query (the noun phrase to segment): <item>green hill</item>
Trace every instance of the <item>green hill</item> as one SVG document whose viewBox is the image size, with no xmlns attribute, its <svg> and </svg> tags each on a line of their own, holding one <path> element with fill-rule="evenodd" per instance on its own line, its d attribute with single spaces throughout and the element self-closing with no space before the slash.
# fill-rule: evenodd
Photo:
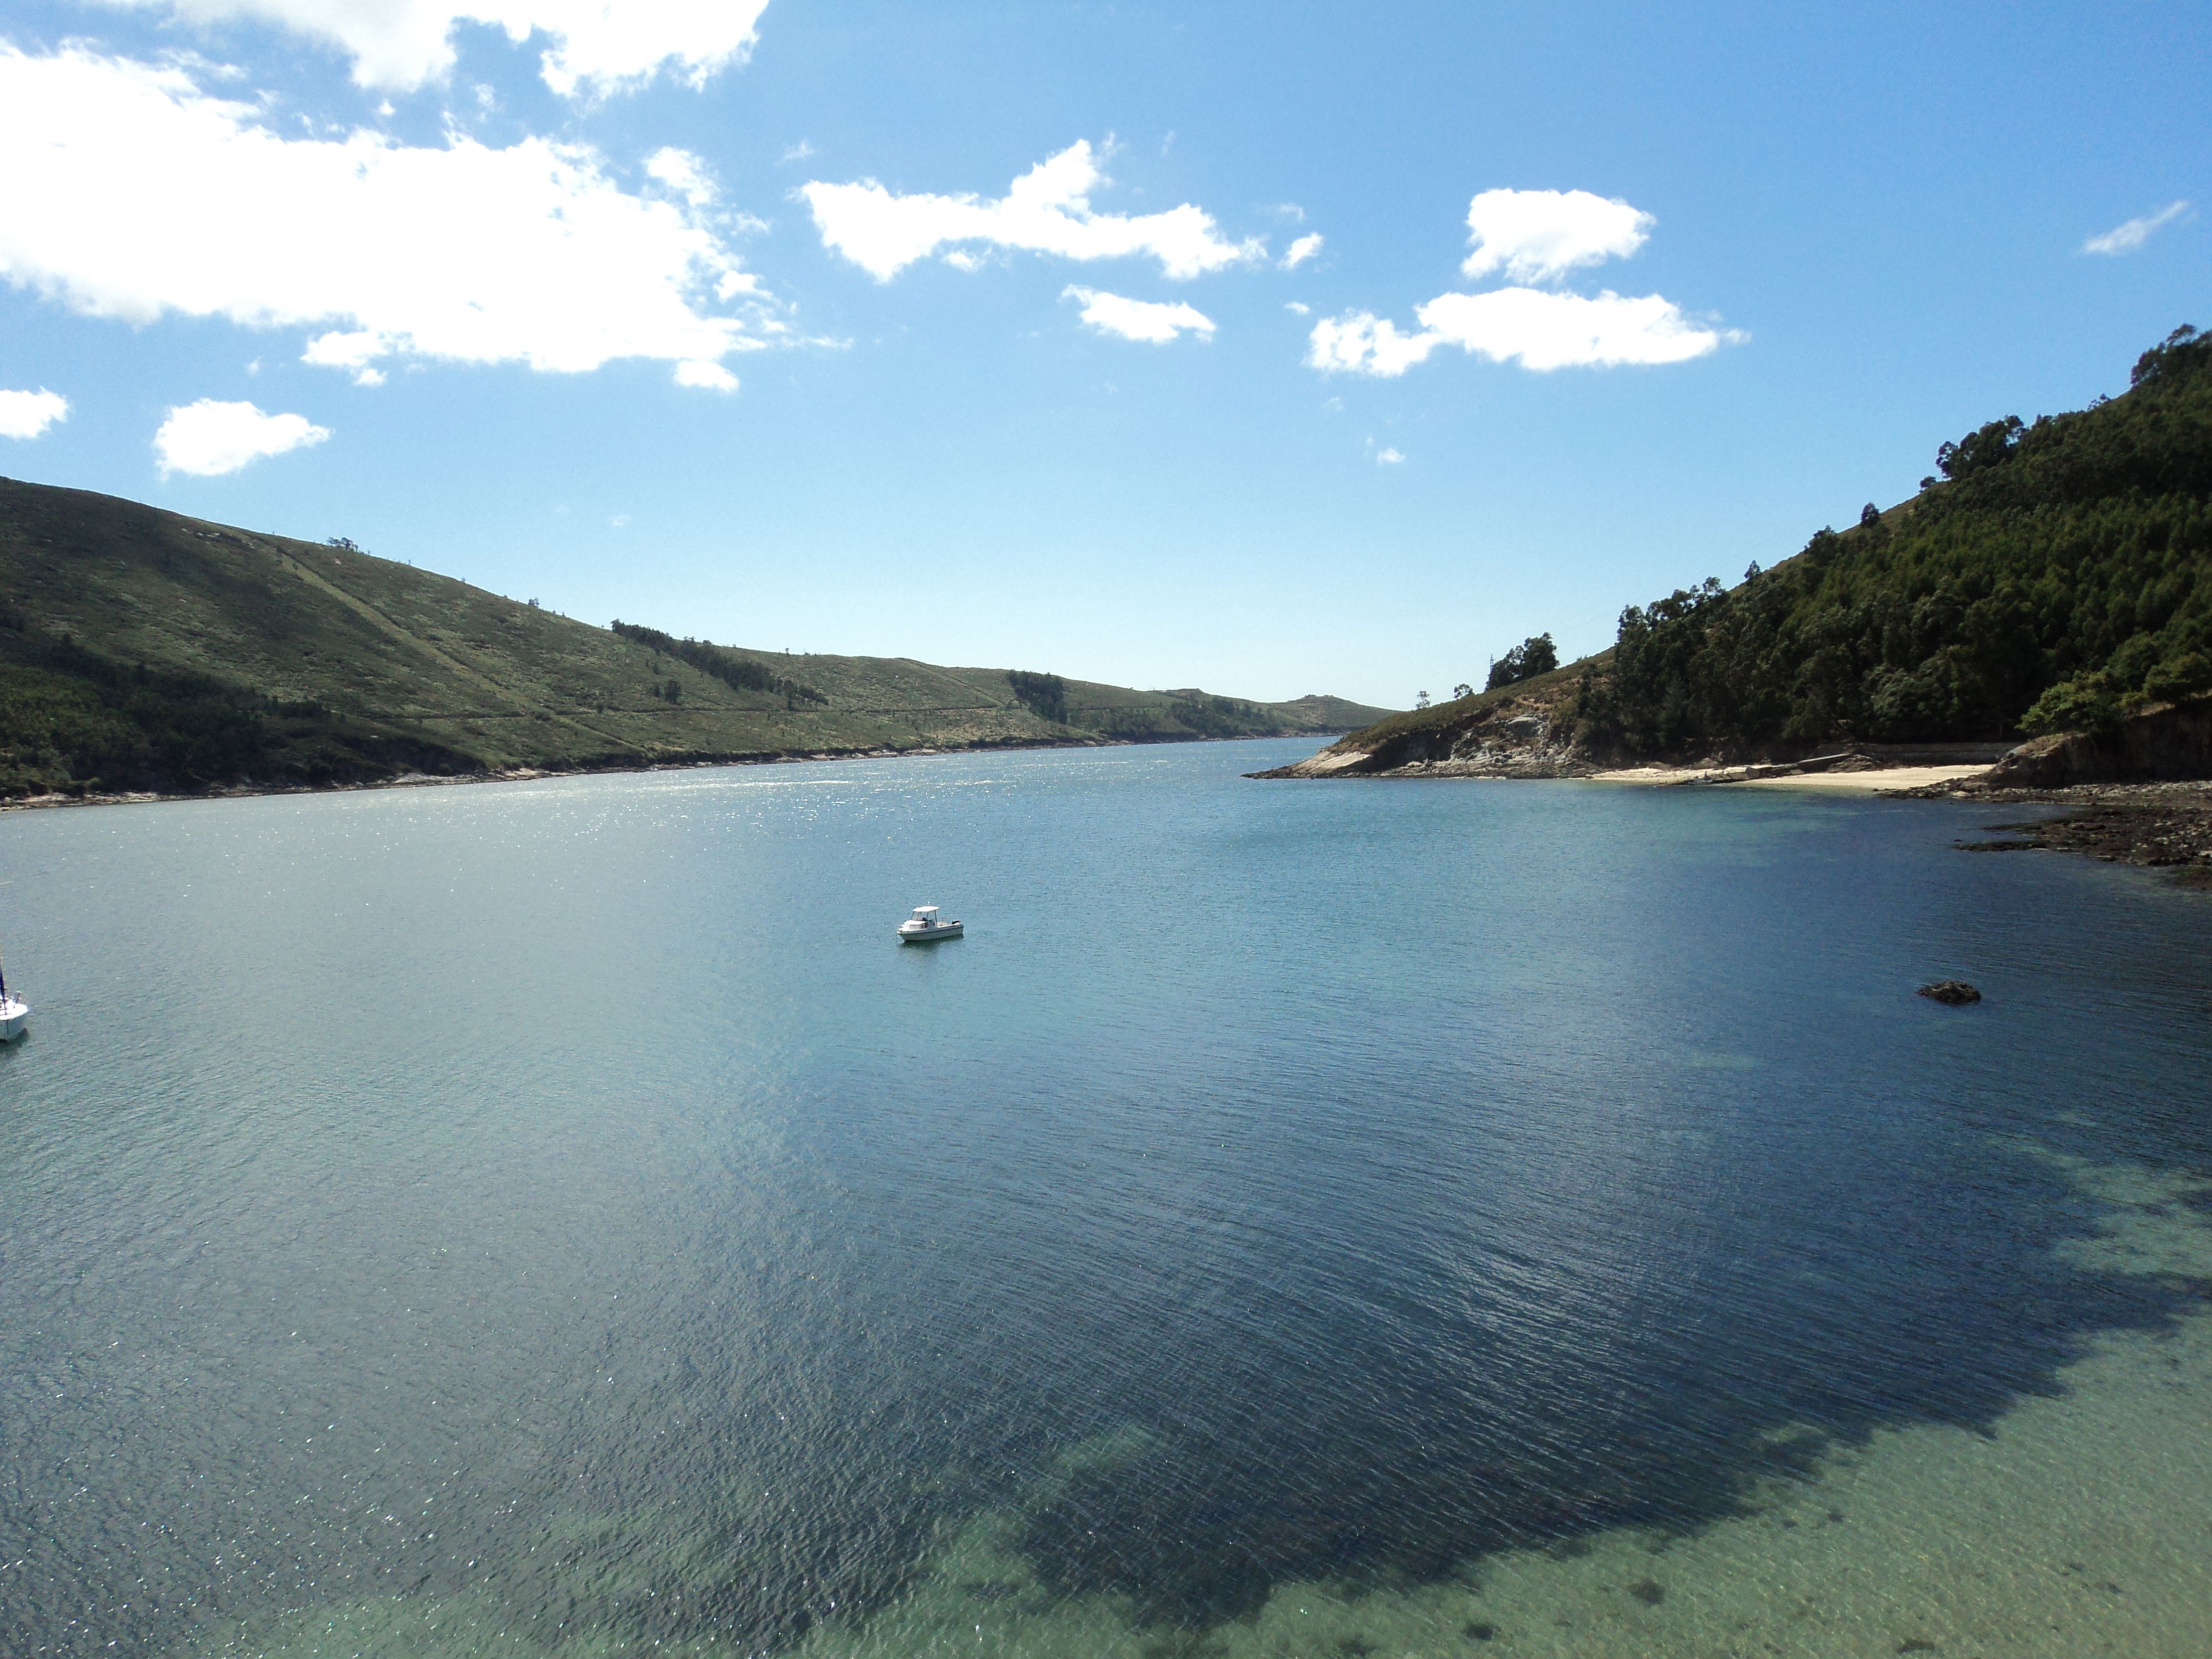
<svg viewBox="0 0 2212 1659">
<path fill-rule="evenodd" d="M 512 769 L 567 769 L 808 754 L 1331 732 L 1371 721 L 1384 711 L 1323 696 L 1268 704 L 1187 690 L 1144 691 L 998 669 L 940 667 L 907 659 L 760 653 L 708 645 L 630 625 L 603 629 L 356 549 L 260 535 L 90 493 L 0 479 L 0 795 L 57 790 L 189 790 L 228 784 L 369 781 L 410 770 L 454 775 Z"/>
<path fill-rule="evenodd" d="M 2068 416 L 1994 421 L 1938 452 L 1940 471 L 1912 501 L 1838 533 L 1822 530 L 1798 556 L 1727 591 L 1715 580 L 1624 614 L 1612 666 L 1579 708 L 1581 734 L 1590 744 L 1649 756 L 1807 746 L 1854 740 L 1893 743 L 2005 738 L 2028 731 L 2107 725 L 2148 702 L 2212 688 L 2212 337 L 2184 328 L 2138 361 L 2127 393 Z"/>
<path fill-rule="evenodd" d="M 1996 420 L 1938 451 L 1938 469 L 1913 499 L 1883 513 L 1869 505 L 1856 526 L 1817 532 L 1802 552 L 1727 589 L 1717 578 L 1623 613 L 1615 645 L 1599 655 L 1501 690 L 1395 716 L 1350 735 L 1294 774 L 1311 776 L 1433 763 L 1563 766 L 1608 758 L 1800 756 L 1854 743 L 1905 745 L 2000 741 L 2059 730 L 2105 732 L 2141 709 L 2212 690 L 2212 337 L 2184 327 L 2138 360 L 2125 394 L 2055 418 Z"/>
</svg>

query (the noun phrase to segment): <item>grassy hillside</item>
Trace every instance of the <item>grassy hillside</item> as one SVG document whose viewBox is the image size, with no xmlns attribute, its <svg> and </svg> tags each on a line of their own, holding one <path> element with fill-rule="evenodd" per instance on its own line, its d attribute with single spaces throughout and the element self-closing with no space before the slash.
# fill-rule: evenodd
<svg viewBox="0 0 2212 1659">
<path fill-rule="evenodd" d="M 352 548 L 310 544 L 202 522 L 112 497 L 0 479 L 0 794 L 51 789 L 189 789 L 227 783 L 368 781 L 409 769 L 453 773 L 525 767 L 561 769 L 823 752 L 1322 732 L 1373 720 L 1381 711 L 1320 696 L 1272 705 L 1184 691 L 1142 691 L 1003 670 L 939 667 L 906 659 L 757 653 L 589 625 Z"/>
</svg>

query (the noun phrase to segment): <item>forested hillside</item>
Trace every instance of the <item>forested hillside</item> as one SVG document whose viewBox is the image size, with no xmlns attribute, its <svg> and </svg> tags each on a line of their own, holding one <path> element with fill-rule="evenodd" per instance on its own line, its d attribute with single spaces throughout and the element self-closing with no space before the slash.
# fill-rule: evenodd
<svg viewBox="0 0 2212 1659">
<path fill-rule="evenodd" d="M 457 775 L 511 769 L 561 769 L 796 755 L 1332 732 L 1369 722 L 1384 712 L 1326 696 L 1265 704 L 1188 690 L 1146 691 L 1004 669 L 945 668 L 907 659 L 744 651 L 626 623 L 600 629 L 337 542 L 319 544 L 216 526 L 112 497 L 0 479 L 0 795 L 374 781 L 408 770 Z"/>
<path fill-rule="evenodd" d="M 1996 739 L 2027 732 L 2106 726 L 2144 704 L 2212 688 L 2212 337 L 2185 327 L 2139 359 L 2126 394 L 2055 418 L 1996 420 L 1938 452 L 1939 471 L 1911 501 L 1839 532 L 1824 529 L 1796 557 L 1725 591 L 1717 579 L 1624 613 L 1610 665 L 1583 676 L 1575 730 L 1584 748 L 1657 757 L 1744 751 L 1835 743 Z"/>
</svg>

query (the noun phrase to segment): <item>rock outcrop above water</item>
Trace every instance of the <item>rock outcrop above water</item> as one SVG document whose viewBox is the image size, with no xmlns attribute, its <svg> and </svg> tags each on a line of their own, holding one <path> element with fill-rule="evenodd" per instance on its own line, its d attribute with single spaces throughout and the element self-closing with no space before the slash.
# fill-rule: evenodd
<svg viewBox="0 0 2212 1659">
<path fill-rule="evenodd" d="M 2148 784 L 2086 785 L 2058 789 L 1979 791 L 1967 797 L 2009 805 L 2057 805 L 2070 809 L 2059 816 L 2041 820 L 1990 824 L 1990 830 L 2009 832 L 2011 839 L 1958 842 L 1960 849 L 1976 852 L 2054 849 L 2167 872 L 2185 886 L 2212 890 L 2212 782 L 2166 782 Z"/>
<path fill-rule="evenodd" d="M 2052 788 L 2093 783 L 2202 780 L 2212 776 L 2212 697 L 2197 697 L 2179 704 L 2151 708 L 2103 732 L 2067 732 L 2036 738 L 2013 750 L 1979 782 L 1979 789 Z"/>
<path fill-rule="evenodd" d="M 1961 981 L 1948 980 L 1918 988 L 1917 995 L 1949 1006 L 1962 1006 L 1980 1002 L 1983 994 L 1974 986 Z"/>
<path fill-rule="evenodd" d="M 1292 765 L 1249 775 L 1261 778 L 1397 777 L 1555 778 L 1591 776 L 1601 766 L 1575 745 L 1567 670 L 1505 692 L 1479 695 L 1412 716 L 1395 716 Z"/>
</svg>

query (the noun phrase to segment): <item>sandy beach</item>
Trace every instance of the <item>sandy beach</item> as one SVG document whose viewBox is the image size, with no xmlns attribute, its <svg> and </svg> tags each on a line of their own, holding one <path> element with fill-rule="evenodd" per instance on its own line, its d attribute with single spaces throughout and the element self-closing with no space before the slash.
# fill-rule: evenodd
<svg viewBox="0 0 2212 1659">
<path fill-rule="evenodd" d="M 1609 770 L 1592 775 L 1592 781 L 1650 786 L 1713 785 L 1771 789 L 1804 789 L 1832 793 L 1870 794 L 1954 782 L 1987 772 L 1987 764 L 1969 764 L 1886 768 L 1851 771 L 1792 772 L 1765 776 L 1751 775 L 1760 769 L 1644 767 Z"/>
</svg>

